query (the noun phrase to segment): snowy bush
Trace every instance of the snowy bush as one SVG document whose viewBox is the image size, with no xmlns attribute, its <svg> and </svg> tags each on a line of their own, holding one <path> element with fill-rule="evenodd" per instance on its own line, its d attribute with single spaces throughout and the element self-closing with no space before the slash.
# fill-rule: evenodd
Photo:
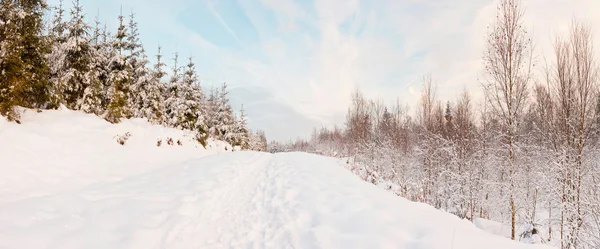
<svg viewBox="0 0 600 249">
<path fill-rule="evenodd" d="M 124 145 L 126 142 L 131 136 L 132 135 L 128 132 L 124 133 L 126 134 L 121 135 L 117 135 L 116 138 L 117 143 L 121 144 L 119 145 Z"/>
</svg>

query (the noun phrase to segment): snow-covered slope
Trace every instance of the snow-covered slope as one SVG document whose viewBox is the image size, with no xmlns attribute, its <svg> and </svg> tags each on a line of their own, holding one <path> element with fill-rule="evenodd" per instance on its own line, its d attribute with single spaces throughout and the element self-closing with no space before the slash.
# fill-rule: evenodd
<svg viewBox="0 0 600 249">
<path fill-rule="evenodd" d="M 21 120 L 22 124 L 8 122 L 0 116 L 0 203 L 4 202 L 53 193 L 58 190 L 67 190 L 77 188 L 100 181 L 117 181 L 125 177 L 138 174 L 170 165 L 174 165 L 210 154 L 231 151 L 231 146 L 221 141 L 210 141 L 207 150 L 194 140 L 194 133 L 153 125 L 141 119 L 125 120 L 119 124 L 111 124 L 96 116 L 64 109 L 56 111 L 45 111 L 39 114 L 32 110 L 24 110 Z M 123 146 L 117 143 L 118 136 L 124 136 L 128 131 L 130 136 Z M 167 144 L 168 137 L 174 141 L 172 146 Z M 158 139 L 162 141 L 161 146 L 157 146 Z M 182 145 L 177 145 L 178 139 Z"/>
<path fill-rule="evenodd" d="M 423 204 L 410 202 L 362 181 L 339 165 L 341 160 L 300 153 L 278 154 L 238 152 L 207 156 L 224 151 L 222 143 L 209 150 L 194 147 L 187 139 L 182 146 L 156 146 L 156 137 L 174 136 L 183 140 L 188 138 L 184 132 L 149 125 L 140 120 L 128 121 L 118 125 L 110 125 L 93 116 L 64 111 L 25 113 L 22 126 L 0 121 L 0 248 L 238 248 L 393 248 L 422 249 L 541 248 L 518 243 L 486 233 L 467 222 Z M 128 131 L 132 136 L 124 146 L 118 145 L 112 137 Z"/>
</svg>

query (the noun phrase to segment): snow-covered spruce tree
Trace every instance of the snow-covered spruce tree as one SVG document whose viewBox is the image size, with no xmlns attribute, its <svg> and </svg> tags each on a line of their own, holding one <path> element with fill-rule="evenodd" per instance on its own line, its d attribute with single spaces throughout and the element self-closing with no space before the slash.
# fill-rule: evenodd
<svg viewBox="0 0 600 249">
<path fill-rule="evenodd" d="M 178 63 L 179 58 L 179 54 L 176 52 L 173 59 L 173 65 L 171 69 L 171 72 L 166 91 L 164 92 L 165 106 L 165 118 L 166 116 L 165 124 L 170 127 L 178 127 L 177 111 L 179 103 L 179 83 L 181 75 L 180 70 Z"/>
<path fill-rule="evenodd" d="M 249 149 L 254 151 L 258 151 L 267 152 L 268 148 L 267 140 L 264 131 L 260 130 L 258 130 L 254 133 L 250 132 L 249 141 Z"/>
<path fill-rule="evenodd" d="M 61 99 L 68 108 L 75 110 L 79 110 L 83 101 L 83 95 L 85 90 L 90 84 L 91 79 L 89 74 L 91 65 L 92 55 L 90 44 L 91 39 L 89 35 L 90 27 L 84 20 L 84 16 L 83 9 L 78 0 L 76 0 L 71 11 L 71 19 L 66 25 L 67 33 L 63 44 L 57 44 L 62 50 L 64 57 L 62 66 L 58 64 L 59 76 L 61 73 L 63 77 L 58 78 L 57 85 Z M 59 59 L 58 63 L 62 62 Z"/>
<path fill-rule="evenodd" d="M 227 83 L 223 83 L 223 84 L 218 92 L 217 101 L 216 125 L 215 123 L 218 138 L 230 143 L 231 144 L 234 138 L 236 122 L 234 118 L 233 112 L 229 103 L 227 87 Z"/>
<path fill-rule="evenodd" d="M 210 93 L 207 98 L 202 107 L 204 115 L 204 121 L 208 129 L 209 136 L 215 137 L 216 138 L 218 133 L 216 128 L 217 120 L 217 97 L 218 91 L 213 87 L 211 87 Z"/>
<path fill-rule="evenodd" d="M 179 65 L 179 54 L 175 53 L 173 60 L 172 73 L 169 81 L 168 88 L 165 98 L 165 113 L 167 117 L 167 125 L 175 128 L 182 129 L 186 128 L 184 124 L 185 120 L 185 114 L 187 110 L 187 107 L 184 100 L 182 91 L 185 91 L 182 81 L 182 77 L 181 68 Z"/>
<path fill-rule="evenodd" d="M 127 57 L 128 61 L 131 65 L 134 68 L 138 67 L 137 62 L 139 58 L 144 52 L 143 46 L 139 38 L 139 33 L 138 24 L 135 20 L 135 14 L 132 12 L 129 16 L 129 20 L 126 39 L 127 40 L 126 49 L 127 53 L 128 51 Z M 132 78 L 135 78 L 136 76 L 132 74 Z M 141 64 L 144 65 L 146 64 Z"/>
<path fill-rule="evenodd" d="M 100 23 L 97 16 L 91 40 L 91 54 L 89 80 L 90 78 L 89 86 L 85 89 L 81 106 L 81 110 L 87 113 L 93 113 L 100 116 L 106 111 L 107 99 L 106 89 L 108 88 L 109 64 L 109 48 L 110 44 L 107 44 L 106 37 L 106 30 L 100 30 Z"/>
<path fill-rule="evenodd" d="M 174 59 L 174 65 L 172 69 L 172 73 L 166 96 L 165 106 L 167 118 L 167 125 L 180 129 L 197 130 L 198 127 L 204 127 L 204 121 L 203 118 L 199 124 L 198 118 L 202 111 L 201 104 L 204 97 L 198 83 L 198 78 L 195 71 L 195 65 L 191 58 L 185 67 L 183 73 L 178 65 L 178 53 L 176 53 Z"/>
<path fill-rule="evenodd" d="M 161 47 L 159 44 L 158 49 L 156 56 L 156 62 L 153 67 L 153 75 L 158 81 L 162 81 L 162 78 L 168 74 L 162 69 L 167 65 L 162 61 L 163 56 L 161 53 Z"/>
<path fill-rule="evenodd" d="M 227 93 L 227 86 L 225 82 L 220 89 L 211 89 L 211 92 L 203 107 L 204 112 L 206 117 L 205 122 L 209 132 L 210 136 L 214 137 L 214 138 L 232 143 L 235 136 L 235 132 L 236 122 L 234 118 L 232 110 L 228 102 Z"/>
<path fill-rule="evenodd" d="M 185 107 L 183 115 L 182 124 L 183 128 L 196 131 L 196 139 L 204 146 L 206 146 L 206 140 L 209 135 L 203 105 L 205 98 L 205 96 L 201 88 L 193 61 L 192 57 L 190 57 L 183 73 L 182 81 L 182 85 L 179 92 L 181 97 L 184 101 L 184 107 Z"/>
<path fill-rule="evenodd" d="M 20 57 L 21 50 L 19 46 L 20 41 L 20 37 L 17 31 L 17 5 L 12 1 L 1 1 L 0 12 L 0 115 L 4 116 L 10 121 L 15 121 L 19 122 L 19 114 L 13 109 L 20 102 L 15 98 L 16 92 L 14 91 L 17 84 L 24 84 L 24 79 L 19 69 L 23 62 Z"/>
<path fill-rule="evenodd" d="M 64 20 L 64 15 L 63 0 L 60 0 L 59 5 L 53 9 L 55 10 L 49 29 L 49 38 L 52 42 L 51 52 L 46 56 L 47 58 L 50 71 L 50 80 L 52 84 L 51 91 L 52 102 L 57 103 L 63 103 L 62 88 L 64 85 L 65 72 L 64 68 L 66 56 L 65 49 L 67 38 L 67 24 Z"/>
<path fill-rule="evenodd" d="M 146 76 L 148 72 L 145 67 L 148 62 L 146 58 L 142 58 L 144 51 L 143 47 L 139 38 L 138 24 L 135 20 L 135 14 L 132 12 L 129 16 L 129 20 L 126 37 L 127 43 L 125 48 L 126 54 L 125 53 L 126 59 L 131 68 L 130 81 L 130 89 L 128 99 L 128 104 L 130 105 L 133 117 L 142 118 L 141 112 L 143 99 L 145 98 L 143 88 L 147 80 Z"/>
<path fill-rule="evenodd" d="M 50 103 L 50 89 L 51 85 L 49 81 L 50 72 L 47 63 L 46 56 L 50 51 L 49 40 L 43 33 L 43 20 L 44 12 L 47 8 L 45 1 L 41 0 L 19 1 L 1 0 L 0 6 L 0 114 L 11 120 L 19 121 L 19 114 L 14 110 L 14 106 L 22 106 L 32 108 L 48 107 Z"/>
<path fill-rule="evenodd" d="M 57 88 L 61 89 L 61 93 L 65 105 L 70 109 L 79 110 L 83 101 L 84 92 L 91 83 L 90 70 L 92 55 L 90 44 L 91 39 L 89 33 L 91 28 L 84 20 L 84 15 L 82 7 L 78 0 L 76 0 L 70 12 L 71 16 L 71 20 L 67 23 L 66 27 L 68 32 L 66 36 L 66 40 L 63 46 L 65 57 L 64 64 L 60 70 L 63 70 L 64 76 Z"/>
<path fill-rule="evenodd" d="M 90 74 L 91 76 L 89 84 L 85 89 L 83 97 L 81 106 L 81 110 L 87 113 L 92 113 L 97 115 L 101 115 L 105 111 L 102 107 L 102 82 L 98 76 L 100 72 L 95 71 Z"/>
<path fill-rule="evenodd" d="M 257 134 L 253 132 L 250 132 L 249 139 L 249 150 L 258 151 L 259 151 L 259 138 Z"/>
<path fill-rule="evenodd" d="M 247 126 L 247 117 L 244 109 L 242 104 L 240 111 L 240 116 L 234 119 L 236 123 L 235 122 L 235 127 L 232 132 L 232 136 L 231 141 L 232 146 L 240 146 L 241 149 L 244 150 L 250 149 L 250 132 Z"/>
<path fill-rule="evenodd" d="M 268 145 L 266 136 L 264 131 L 260 130 L 259 129 L 256 133 L 256 134 L 258 137 L 258 141 L 256 150 L 266 152 L 268 151 Z"/>
<path fill-rule="evenodd" d="M 110 69 L 108 79 L 110 86 L 108 94 L 109 102 L 105 116 L 106 120 L 113 123 L 119 123 L 121 118 L 127 118 L 131 117 L 131 110 L 128 99 L 131 82 L 131 66 L 127 60 L 126 50 L 129 46 L 127 39 L 127 28 L 124 23 L 124 18 L 122 14 L 118 16 L 119 22 L 119 26 L 117 32 L 111 42 L 110 58 L 109 61 Z"/>
<path fill-rule="evenodd" d="M 127 44 L 125 49 L 127 52 L 125 56 L 127 61 L 131 68 L 130 81 L 130 89 L 128 99 L 132 112 L 132 116 L 140 118 L 144 117 L 142 114 L 143 103 L 146 96 L 145 88 L 151 77 L 150 73 L 146 66 L 148 62 L 147 58 L 139 37 L 138 25 L 135 19 L 135 13 L 130 13 L 129 20 L 127 38 Z"/>
<path fill-rule="evenodd" d="M 180 90 L 179 92 L 180 96 L 183 100 L 184 107 L 182 108 L 183 119 L 181 119 L 181 126 L 186 129 L 192 130 L 196 130 L 196 126 L 199 125 L 204 126 L 198 123 L 198 117 L 201 113 L 201 102 L 204 98 L 204 95 L 199 86 L 198 76 L 196 74 L 195 65 L 192 58 L 190 57 L 183 73 L 182 78 Z"/>
<path fill-rule="evenodd" d="M 195 122 L 191 128 L 192 130 L 196 131 L 196 139 L 204 146 L 206 146 L 206 141 L 209 136 L 209 132 L 207 122 L 206 108 L 204 106 L 206 97 L 200 86 L 200 83 L 196 74 L 196 67 L 190 56 L 189 61 L 183 74 L 183 85 L 181 93 L 182 93 L 185 100 L 186 105 L 189 110 L 189 114 L 186 115 L 186 120 L 190 120 L 189 124 L 192 125 L 191 122 Z"/>
<path fill-rule="evenodd" d="M 195 126 L 196 136 L 197 141 L 203 145 L 205 147 L 207 144 L 207 139 L 210 137 L 208 125 L 206 124 L 206 120 L 207 118 L 205 113 L 203 112 L 204 108 L 201 107 L 200 112 L 199 112 L 197 121 Z"/>
<path fill-rule="evenodd" d="M 162 61 L 163 56 L 161 52 L 161 47 L 159 44 L 158 49 L 156 56 L 156 62 L 153 66 L 152 75 L 152 80 L 153 84 L 148 88 L 150 93 L 147 99 L 150 101 L 145 110 L 148 114 L 152 113 L 155 115 L 149 115 L 155 117 L 157 123 L 162 124 L 167 124 L 166 103 L 166 96 L 168 96 L 168 87 L 166 83 L 162 81 L 163 77 L 168 74 L 162 69 L 167 65 Z"/>
<path fill-rule="evenodd" d="M 102 84 L 101 102 L 102 110 L 104 110 L 103 116 L 105 115 L 108 109 L 108 107 L 111 101 L 112 83 L 111 79 L 112 65 L 111 61 L 114 56 L 116 52 L 113 46 L 112 41 L 112 36 L 105 23 L 104 26 L 101 30 L 100 29 L 98 43 L 96 44 L 98 55 L 97 59 L 98 69 L 100 72 L 100 77 Z"/>
<path fill-rule="evenodd" d="M 130 16 L 128 42 L 128 61 L 132 68 L 130 94 L 128 98 L 133 112 L 133 117 L 145 118 L 154 123 L 162 123 L 164 109 L 163 104 L 162 90 L 160 78 L 156 78 L 154 73 L 148 67 L 149 62 L 138 36 L 139 36 L 137 24 L 133 12 Z"/>
</svg>

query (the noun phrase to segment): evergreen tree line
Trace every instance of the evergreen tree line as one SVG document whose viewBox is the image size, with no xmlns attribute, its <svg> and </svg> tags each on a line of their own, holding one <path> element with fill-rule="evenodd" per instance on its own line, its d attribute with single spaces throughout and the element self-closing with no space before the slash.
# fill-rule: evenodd
<svg viewBox="0 0 600 249">
<path fill-rule="evenodd" d="M 498 221 L 511 226 L 510 236 L 516 240 L 524 240 L 536 232 L 543 242 L 562 248 L 600 248 L 600 68 L 593 47 L 593 38 L 589 27 L 574 20 L 568 33 L 556 35 L 552 55 L 538 68 L 533 67 L 533 50 L 528 32 L 522 22 L 524 13 L 517 0 L 503 0 L 498 7 L 496 21 L 489 29 L 483 59 L 486 77 L 481 83 L 485 93 L 485 99 L 476 109 L 467 89 L 454 101 L 442 102 L 436 96 L 436 86 L 430 76 L 425 76 L 416 115 L 409 115 L 409 108 L 398 101 L 390 107 L 383 102 L 366 99 L 358 90 L 353 94 L 345 125 L 341 127 L 315 129 L 311 138 L 283 144 L 270 143 L 270 151 L 303 151 L 346 158 L 352 171 L 365 180 L 381 186 L 407 199 L 426 203 L 472 221 L 482 218 Z"/>
<path fill-rule="evenodd" d="M 144 118 L 153 123 L 175 128 L 195 131 L 199 142 L 206 146 L 206 138 L 213 137 L 244 149 L 266 150 L 266 139 L 263 132 L 253 133 L 246 125 L 247 117 L 243 110 L 238 114 L 234 113 L 229 103 L 227 85 L 223 84 L 219 89 L 212 89 L 208 95 L 201 88 L 194 62 L 191 57 L 181 63 L 178 52 L 173 56 L 172 67 L 168 70 L 159 45 L 155 62 L 152 66 L 139 38 L 139 29 L 133 13 L 127 17 L 118 15 L 118 29 L 113 34 L 98 19 L 91 25 L 85 21 L 85 14 L 79 0 L 75 0 L 67 15 L 62 3 L 54 8 L 50 22 L 44 23 L 44 17 L 50 8 L 43 0 L 0 0 L 0 114 L 9 120 L 19 122 L 19 114 L 15 111 L 16 106 L 40 109 L 51 109 L 63 105 L 70 109 L 95 114 L 115 124 L 124 118 Z"/>
</svg>

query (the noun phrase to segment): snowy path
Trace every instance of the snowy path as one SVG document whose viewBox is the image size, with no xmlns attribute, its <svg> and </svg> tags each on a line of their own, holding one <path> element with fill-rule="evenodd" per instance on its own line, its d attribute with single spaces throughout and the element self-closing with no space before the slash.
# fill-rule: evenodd
<svg viewBox="0 0 600 249">
<path fill-rule="evenodd" d="M 422 204 L 412 203 L 388 193 L 360 180 L 340 166 L 338 160 L 300 153 L 271 155 L 263 153 L 239 152 L 193 159 L 176 165 L 166 165 L 148 172 L 115 180 L 100 181 L 77 189 L 48 189 L 46 195 L 21 199 L 0 204 L 0 248 L 262 248 L 491 248 L 526 248 L 530 247 L 487 234 L 465 221 Z"/>
</svg>

